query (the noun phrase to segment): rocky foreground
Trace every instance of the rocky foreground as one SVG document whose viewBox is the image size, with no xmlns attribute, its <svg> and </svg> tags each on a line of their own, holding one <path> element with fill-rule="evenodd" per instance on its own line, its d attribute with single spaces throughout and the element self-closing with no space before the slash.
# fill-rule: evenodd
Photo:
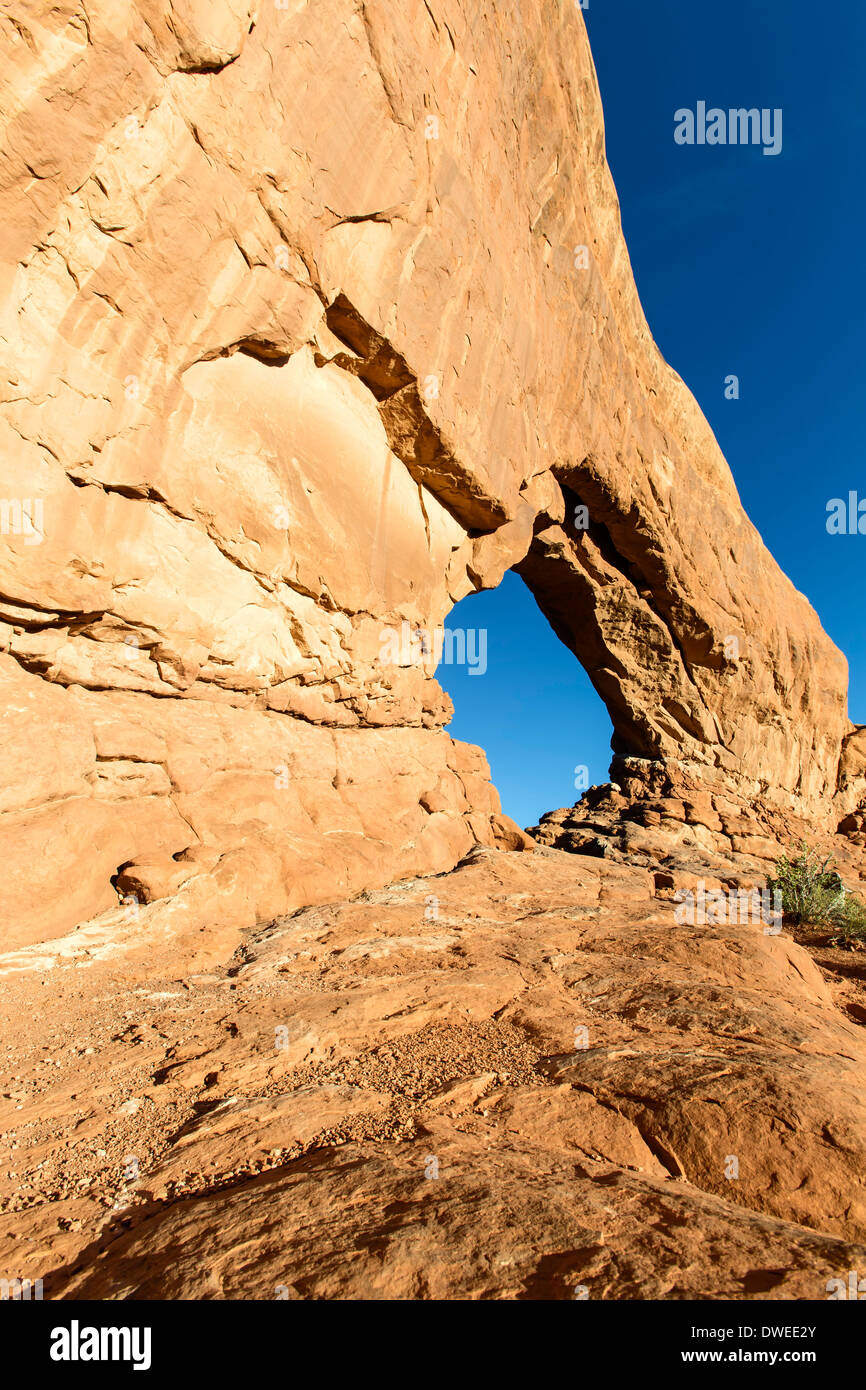
<svg viewBox="0 0 866 1390">
<path fill-rule="evenodd" d="M 0 1266 L 11 1277 L 43 1278 L 46 1297 L 116 1299 L 447 1299 L 825 1299 L 827 1282 L 866 1262 L 866 1044 L 862 956 L 825 953 L 824 969 L 786 933 L 768 936 L 760 922 L 699 928 L 675 924 L 673 904 L 645 869 L 543 848 L 521 853 L 478 848 L 453 871 L 297 912 L 235 939 L 213 927 L 225 960 L 197 972 L 165 941 L 72 936 L 1 960 L 4 1054 L 0 1124 L 13 1161 L 3 1174 Z"/>
</svg>

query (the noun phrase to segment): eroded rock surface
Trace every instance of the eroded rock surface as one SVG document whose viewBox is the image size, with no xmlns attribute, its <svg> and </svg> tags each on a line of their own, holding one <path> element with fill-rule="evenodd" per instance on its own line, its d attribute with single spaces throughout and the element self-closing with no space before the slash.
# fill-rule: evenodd
<svg viewBox="0 0 866 1390">
<path fill-rule="evenodd" d="M 9 957 L 0 960 L 3 1023 L 27 1000 L 32 1016 L 27 1032 L 14 1031 L 3 1067 L 0 1124 L 12 1156 L 0 1183 L 0 1265 L 21 1277 L 43 1277 L 47 1296 L 101 1298 L 575 1298 L 827 1298 L 827 1281 L 862 1265 L 866 1249 L 865 1029 L 839 1006 L 839 981 L 786 935 L 766 936 L 759 922 L 695 929 L 674 925 L 673 908 L 645 870 L 548 850 L 525 854 L 475 849 L 457 870 L 308 909 L 247 934 L 240 949 L 208 973 L 193 974 L 170 942 L 57 963 L 53 971 Z"/>
<path fill-rule="evenodd" d="M 478 5 L 462 0 L 286 0 L 286 4 L 179 0 L 12 0 L 0 18 L 3 143 L 0 184 L 2 510 L 0 615 L 5 939 L 12 946 L 48 940 L 136 899 L 143 931 L 199 934 L 217 916 L 242 928 L 308 903 L 453 865 L 472 844 L 509 841 L 482 759 L 442 733 L 450 713 L 428 655 L 382 660 L 388 633 L 436 629 L 456 600 L 517 567 L 609 706 L 619 754 L 684 763 L 721 786 L 832 822 L 859 810 L 866 764 L 845 712 L 846 664 L 744 517 L 729 470 L 694 400 L 655 348 L 635 291 L 606 160 L 598 90 L 579 7 L 546 0 Z"/>
<path fill-rule="evenodd" d="M 864 817 L 862 811 L 846 816 L 833 834 L 809 817 L 743 795 L 737 790 L 696 774 L 694 769 L 677 762 L 615 757 L 611 766 L 614 782 L 589 788 L 575 805 L 548 812 L 527 833 L 538 844 L 653 870 L 657 887 L 692 889 L 698 881 L 743 890 L 760 889 L 773 877 L 779 857 L 804 842 L 836 866 L 849 890 L 862 896 L 866 888 Z"/>
<path fill-rule="evenodd" d="M 846 664 L 744 516 L 730 472 L 694 400 L 657 351 L 637 300 L 605 155 L 599 95 L 579 7 L 553 0 L 286 0 L 278 5 L 240 0 L 11 0 L 0 17 L 0 480 L 0 847 L 2 851 L 0 1273 L 44 1280 L 48 1297 L 815 1298 L 866 1258 L 863 978 L 750 921 L 709 928 L 675 922 L 673 889 L 704 874 L 723 884 L 760 883 L 779 845 L 802 827 L 840 845 L 847 878 L 859 879 L 866 836 L 866 741 L 846 716 Z M 456 601 L 516 568 L 589 674 L 613 717 L 616 784 L 543 821 L 535 842 L 502 814 L 483 753 L 449 738 L 450 702 L 435 681 L 436 631 Z"/>
</svg>

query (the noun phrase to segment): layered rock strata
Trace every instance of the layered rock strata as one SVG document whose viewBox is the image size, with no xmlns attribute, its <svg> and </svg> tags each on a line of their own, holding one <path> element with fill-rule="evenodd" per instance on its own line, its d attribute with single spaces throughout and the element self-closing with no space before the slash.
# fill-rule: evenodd
<svg viewBox="0 0 866 1390">
<path fill-rule="evenodd" d="M 2 695 L 4 930 L 11 945 L 39 942 L 113 914 L 140 913 L 139 930 L 199 936 L 217 916 L 242 928 L 305 904 L 451 865 L 473 844 L 510 838 L 480 755 L 451 743 L 430 645 L 385 657 L 389 634 L 436 631 L 455 602 L 517 565 L 547 617 L 584 664 L 611 713 L 619 755 L 678 762 L 722 788 L 829 822 L 856 810 L 866 785 L 863 754 L 846 716 L 846 664 L 745 518 L 730 472 L 693 397 L 656 350 L 635 291 L 605 152 L 599 93 L 579 7 L 551 0 L 475 5 L 463 0 L 212 0 L 11 1 L 0 18 L 3 145 L 0 161 L 0 430 L 0 687 Z"/>
</svg>

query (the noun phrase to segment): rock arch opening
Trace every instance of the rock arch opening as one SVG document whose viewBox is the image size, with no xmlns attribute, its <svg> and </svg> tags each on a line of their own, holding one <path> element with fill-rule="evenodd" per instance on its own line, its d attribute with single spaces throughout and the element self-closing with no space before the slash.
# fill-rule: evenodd
<svg viewBox="0 0 866 1390">
<path fill-rule="evenodd" d="M 453 737 L 482 747 L 490 762 L 492 779 L 500 794 L 503 811 L 524 828 L 536 823 L 547 811 L 573 804 L 589 786 L 607 781 L 611 752 L 612 722 L 587 673 L 545 618 L 526 582 L 510 569 L 498 587 L 471 594 L 457 604 L 446 619 L 442 653 L 435 677 L 454 702 L 454 716 L 447 729 Z"/>
</svg>

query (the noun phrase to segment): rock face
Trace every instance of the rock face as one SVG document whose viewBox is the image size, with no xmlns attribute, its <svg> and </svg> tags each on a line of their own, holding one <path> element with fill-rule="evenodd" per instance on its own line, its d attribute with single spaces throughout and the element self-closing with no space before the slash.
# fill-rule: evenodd
<svg viewBox="0 0 866 1390">
<path fill-rule="evenodd" d="M 0 20 L 5 137 L 0 174 L 2 461 L 0 568 L 0 683 L 2 687 L 4 927 L 9 948 L 57 937 L 77 925 L 141 914 L 138 929 L 199 937 L 214 918 L 239 929 L 305 904 L 451 866 L 475 843 L 513 842 L 481 755 L 447 737 L 450 706 L 434 679 L 434 633 L 455 601 L 516 566 L 611 710 L 617 754 L 684 765 L 696 776 L 826 821 L 856 812 L 866 787 L 866 759 L 846 717 L 846 664 L 744 517 L 729 470 L 692 396 L 655 349 L 635 292 L 605 156 L 599 96 L 580 10 L 553 0 L 468 5 L 465 0 L 211 0 L 11 1 Z"/>
<path fill-rule="evenodd" d="M 827 834 L 811 819 L 747 797 L 729 786 L 721 786 L 680 763 L 615 757 L 610 770 L 617 781 L 588 789 L 576 805 L 548 812 L 528 834 L 538 844 L 643 867 L 654 872 L 658 885 L 686 887 L 709 877 L 724 885 L 748 890 L 763 887 L 774 872 L 779 856 L 804 841 L 834 863 L 850 891 L 863 895 L 866 890 L 864 815 L 862 811 L 843 818 L 836 834 Z"/>
<path fill-rule="evenodd" d="M 191 975 L 185 952 L 170 941 L 82 942 L 50 971 L 35 948 L 1 964 L 0 1013 L 9 1045 L 0 1064 L 0 1128 L 11 1145 L 7 1173 L 0 1167 L 0 1269 L 11 1278 L 42 1278 L 50 1298 L 827 1299 L 829 1282 L 862 1268 L 866 1252 L 866 1032 L 842 1007 L 844 985 L 785 934 L 767 936 L 760 922 L 676 927 L 673 905 L 646 870 L 552 850 L 523 854 L 476 848 L 456 870 L 296 913 L 246 935 L 243 947 L 211 971 Z M 26 1008 L 27 1028 L 7 1026 Z"/>
<path fill-rule="evenodd" d="M 866 1259 L 863 1005 L 857 966 L 836 970 L 748 917 L 710 928 L 677 921 L 674 890 L 704 874 L 716 884 L 760 884 L 779 844 L 804 827 L 841 847 L 847 877 L 860 877 L 866 836 L 866 739 L 846 718 L 846 665 L 744 517 L 730 473 L 694 400 L 657 352 L 636 297 L 605 154 L 599 96 L 579 7 L 553 0 L 134 0 L 11 0 L 0 19 L 2 475 L 0 503 L 1 888 L 0 1013 L 8 1043 L 0 1067 L 0 1275 L 43 1279 L 48 1297 L 817 1298 Z M 516 568 L 591 677 L 614 720 L 614 784 L 543 820 L 533 840 L 502 815 L 483 753 L 449 738 L 450 703 L 435 681 L 439 628 L 455 602 Z"/>
</svg>

